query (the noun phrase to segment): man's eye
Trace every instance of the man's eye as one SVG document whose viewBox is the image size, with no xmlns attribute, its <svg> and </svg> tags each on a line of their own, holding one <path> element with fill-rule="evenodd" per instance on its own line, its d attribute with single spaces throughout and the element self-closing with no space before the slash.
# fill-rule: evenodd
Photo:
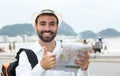
<svg viewBox="0 0 120 76">
<path fill-rule="evenodd" d="M 45 25 L 45 23 L 40 23 L 40 25 Z"/>
<path fill-rule="evenodd" d="M 55 23 L 50 23 L 51 26 L 55 26 Z"/>
<path fill-rule="evenodd" d="M 38 25 L 46 25 L 46 22 L 42 21 L 38 23 L 40 24 Z"/>
</svg>

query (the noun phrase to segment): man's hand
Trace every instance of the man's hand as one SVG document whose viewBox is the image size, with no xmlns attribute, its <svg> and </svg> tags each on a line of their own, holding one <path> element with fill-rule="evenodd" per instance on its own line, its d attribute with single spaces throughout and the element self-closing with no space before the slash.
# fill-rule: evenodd
<svg viewBox="0 0 120 76">
<path fill-rule="evenodd" d="M 84 55 L 80 54 L 78 54 L 76 59 L 75 60 L 75 64 L 81 68 L 81 69 L 85 71 L 86 70 L 87 70 L 89 63 L 89 58 L 88 51 L 84 51 Z"/>
<path fill-rule="evenodd" d="M 42 67 L 44 70 L 48 70 L 56 66 L 56 55 L 51 53 L 52 54 L 48 54 L 47 51 L 48 50 L 44 47 L 43 46 L 44 50 L 41 62 L 40 63 Z"/>
</svg>

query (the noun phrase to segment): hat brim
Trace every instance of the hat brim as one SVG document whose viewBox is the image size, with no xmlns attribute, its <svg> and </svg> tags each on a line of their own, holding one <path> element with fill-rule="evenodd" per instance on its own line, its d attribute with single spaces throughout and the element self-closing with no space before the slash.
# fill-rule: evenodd
<svg viewBox="0 0 120 76">
<path fill-rule="evenodd" d="M 35 12 L 32 17 L 32 24 L 34 28 L 35 26 L 35 21 L 37 16 L 43 13 L 39 12 Z M 58 13 L 54 13 L 57 17 L 59 21 L 58 26 L 60 26 L 62 21 L 62 15 Z"/>
</svg>

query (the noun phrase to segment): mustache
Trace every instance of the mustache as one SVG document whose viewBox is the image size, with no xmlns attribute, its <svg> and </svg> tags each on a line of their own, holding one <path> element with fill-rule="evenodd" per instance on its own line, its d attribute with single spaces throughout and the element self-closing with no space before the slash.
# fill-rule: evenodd
<svg viewBox="0 0 120 76">
<path fill-rule="evenodd" d="M 47 32 L 46 30 L 41 32 L 43 34 L 44 33 L 48 33 L 53 34 L 55 32 L 48 30 Z"/>
</svg>

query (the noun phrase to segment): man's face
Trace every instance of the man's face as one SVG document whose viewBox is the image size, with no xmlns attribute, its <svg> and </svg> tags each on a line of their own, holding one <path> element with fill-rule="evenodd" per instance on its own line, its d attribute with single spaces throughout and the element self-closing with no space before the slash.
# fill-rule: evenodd
<svg viewBox="0 0 120 76">
<path fill-rule="evenodd" d="M 49 42 L 53 40 L 55 37 L 57 33 L 58 27 L 56 18 L 53 16 L 40 16 L 38 19 L 38 21 L 36 25 L 35 26 L 36 31 L 38 36 L 41 40 L 45 42 Z"/>
</svg>

